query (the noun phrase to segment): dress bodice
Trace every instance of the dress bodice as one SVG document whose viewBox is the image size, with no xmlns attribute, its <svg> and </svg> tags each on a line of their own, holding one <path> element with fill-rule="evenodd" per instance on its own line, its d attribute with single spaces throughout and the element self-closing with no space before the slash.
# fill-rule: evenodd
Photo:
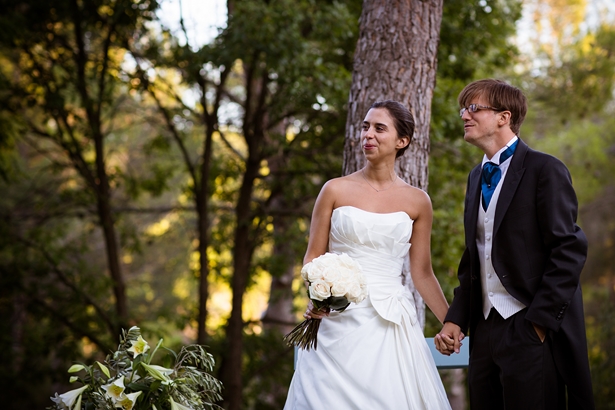
<svg viewBox="0 0 615 410">
<path fill-rule="evenodd" d="M 374 213 L 350 206 L 344 206 L 334 209 L 331 219 L 331 226 L 329 238 L 329 251 L 336 253 L 345 253 L 358 262 L 361 266 L 368 285 L 369 299 L 381 316 L 386 319 L 398 323 L 400 313 L 398 299 L 412 297 L 410 293 L 402 284 L 402 273 L 404 261 L 408 254 L 410 246 L 409 242 L 412 232 L 413 221 L 406 212 L 383 213 Z"/>
</svg>

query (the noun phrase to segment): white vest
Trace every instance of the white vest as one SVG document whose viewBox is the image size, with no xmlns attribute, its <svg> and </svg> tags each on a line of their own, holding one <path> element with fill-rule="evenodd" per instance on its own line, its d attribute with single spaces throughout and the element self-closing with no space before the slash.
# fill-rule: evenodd
<svg viewBox="0 0 615 410">
<path fill-rule="evenodd" d="M 526 306 L 509 294 L 504 287 L 494 269 L 491 257 L 494 222 L 497 203 L 503 182 L 509 166 L 505 166 L 500 168 L 502 169 L 502 174 L 499 182 L 494 192 L 486 212 L 482 206 L 482 196 L 478 215 L 476 240 L 480 262 L 480 268 L 483 303 L 483 313 L 486 320 L 490 310 L 493 306 L 503 318 L 506 319 L 526 307 Z M 515 141 L 515 137 L 508 145 Z M 506 149 L 505 146 L 500 153 Z M 493 156 L 499 158 L 498 154 Z"/>
</svg>

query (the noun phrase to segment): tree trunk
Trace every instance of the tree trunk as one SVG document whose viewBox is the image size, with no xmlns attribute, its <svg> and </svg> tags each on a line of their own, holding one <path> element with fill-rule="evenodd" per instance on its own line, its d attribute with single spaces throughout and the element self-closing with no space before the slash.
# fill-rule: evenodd
<svg viewBox="0 0 615 410">
<path fill-rule="evenodd" d="M 232 309 L 227 330 L 228 349 L 226 366 L 223 370 L 224 374 L 223 381 L 225 388 L 225 398 L 228 403 L 227 410 L 240 410 L 242 402 L 242 394 L 243 330 L 244 324 L 242 315 L 243 311 L 243 298 L 249 278 L 253 249 L 251 225 L 252 221 L 251 206 L 254 181 L 257 176 L 260 165 L 260 159 L 252 151 L 248 158 L 239 197 L 236 208 L 236 225 L 234 240 L 232 290 Z"/>
<path fill-rule="evenodd" d="M 204 149 L 202 157 L 200 180 L 200 186 L 197 192 L 196 201 L 198 220 L 198 232 L 199 242 L 198 246 L 199 254 L 199 304 L 197 344 L 206 345 L 207 334 L 206 330 L 208 287 L 209 265 L 207 251 L 209 244 L 209 215 L 208 211 L 209 195 L 209 178 L 212 153 L 213 126 L 208 123 L 204 144 Z M 206 110 L 206 105 L 202 108 Z"/>
<path fill-rule="evenodd" d="M 111 190 L 105 164 L 104 139 L 102 132 L 98 129 L 100 121 L 93 121 L 92 127 L 97 127 L 94 131 L 94 138 L 96 157 L 96 187 L 98 216 L 103 230 L 108 266 L 113 283 L 113 288 L 116 301 L 117 327 L 116 334 L 120 333 L 121 329 L 127 327 L 128 317 L 128 312 L 124 279 L 121 269 L 119 258 L 120 250 L 116 235 L 115 222 L 110 202 L 111 196 Z"/>
<path fill-rule="evenodd" d="M 295 276 L 295 266 L 293 262 L 291 244 L 285 240 L 284 235 L 288 228 L 288 220 L 283 217 L 275 217 L 273 221 L 275 242 L 273 248 L 273 257 L 276 266 L 275 275 L 272 271 L 269 299 L 267 309 L 262 317 L 262 321 L 265 328 L 270 329 L 277 329 L 280 333 L 285 334 L 291 331 L 296 324 L 296 317 L 293 311 L 293 302 L 294 296 L 292 288 L 293 280 Z M 280 199 L 276 198 L 273 206 L 279 209 L 284 206 L 284 201 Z"/>
<path fill-rule="evenodd" d="M 376 101 L 388 99 L 399 101 L 408 107 L 415 117 L 416 126 L 414 138 L 406 154 L 396 161 L 396 170 L 399 177 L 414 186 L 426 191 L 428 186 L 429 122 L 431 114 L 431 103 L 435 84 L 439 35 L 443 4 L 442 0 L 364 0 L 360 24 L 360 33 L 354 57 L 354 68 L 349 101 L 344 152 L 343 174 L 347 175 L 363 167 L 365 162 L 360 143 L 360 125 L 370 105 Z M 418 292 L 413 290 L 421 323 L 424 327 L 424 303 Z"/>
</svg>

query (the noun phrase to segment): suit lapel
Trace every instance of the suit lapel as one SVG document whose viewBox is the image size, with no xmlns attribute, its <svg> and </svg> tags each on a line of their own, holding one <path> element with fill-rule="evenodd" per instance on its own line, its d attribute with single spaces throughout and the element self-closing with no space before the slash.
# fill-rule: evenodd
<svg viewBox="0 0 615 410">
<path fill-rule="evenodd" d="M 478 165 L 471 171 L 468 183 L 467 202 L 465 220 L 466 243 L 469 248 L 474 249 L 476 245 L 476 233 L 477 223 L 481 194 L 481 173 L 482 169 L 480 165 Z"/>
<path fill-rule="evenodd" d="M 518 187 L 525 169 L 523 165 L 525 156 L 528 150 L 528 146 L 523 141 L 519 140 L 517 148 L 511 160 L 511 162 L 502 185 L 495 211 L 494 228 L 493 235 L 495 236 Z"/>
</svg>

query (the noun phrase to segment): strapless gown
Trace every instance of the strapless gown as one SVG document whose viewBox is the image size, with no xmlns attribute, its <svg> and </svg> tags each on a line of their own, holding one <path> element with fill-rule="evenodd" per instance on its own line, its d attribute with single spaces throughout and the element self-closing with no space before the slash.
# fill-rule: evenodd
<svg viewBox="0 0 615 410">
<path fill-rule="evenodd" d="M 354 207 L 345 206 L 334 209 L 332 216 L 328 250 L 335 253 L 346 253 L 360 263 L 368 284 L 369 297 L 359 304 L 352 304 L 343 312 L 334 312 L 322 320 L 319 330 L 317 350 L 299 350 L 295 370 L 284 409 L 289 410 L 367 409 L 372 410 L 429 409 L 437 410 L 450 409 L 450 405 L 428 346 L 419 323 L 412 294 L 402 283 L 402 270 L 404 259 L 409 251 L 413 222 L 405 212 L 388 213 L 384 214 L 368 212 Z"/>
</svg>

